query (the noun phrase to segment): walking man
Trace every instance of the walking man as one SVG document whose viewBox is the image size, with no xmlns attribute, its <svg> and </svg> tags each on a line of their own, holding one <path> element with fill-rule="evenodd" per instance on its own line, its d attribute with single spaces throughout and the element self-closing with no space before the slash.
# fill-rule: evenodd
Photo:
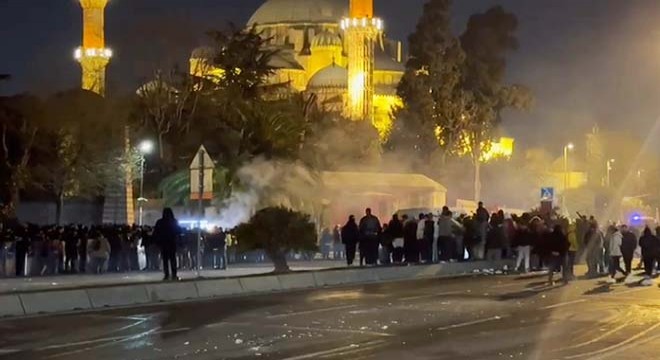
<svg viewBox="0 0 660 360">
<path fill-rule="evenodd" d="M 622 256 L 622 235 L 618 228 L 613 225 L 610 229 L 610 234 L 608 243 L 610 259 L 609 264 L 609 273 L 610 277 L 608 278 L 607 282 L 611 284 L 616 283 L 616 279 L 615 278 L 617 271 L 622 273 L 625 277 L 628 274 L 622 269 L 620 265 L 620 261 Z"/>
</svg>

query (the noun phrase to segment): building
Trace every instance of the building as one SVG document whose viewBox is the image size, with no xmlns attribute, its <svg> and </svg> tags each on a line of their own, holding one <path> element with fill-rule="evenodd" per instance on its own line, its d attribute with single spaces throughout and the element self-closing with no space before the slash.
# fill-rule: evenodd
<svg viewBox="0 0 660 360">
<path fill-rule="evenodd" d="M 401 103 L 396 93 L 396 88 L 404 72 L 401 42 L 387 38 L 384 32 L 384 22 L 373 15 L 373 0 L 328 0 L 268 0 L 257 9 L 246 25 L 254 28 L 269 39 L 269 45 L 279 48 L 280 52 L 273 60 L 272 65 L 278 69 L 271 79 L 271 83 L 289 83 L 292 90 L 317 94 L 320 104 L 330 111 L 334 111 L 354 120 L 369 120 L 377 127 L 382 140 L 389 135 L 392 121 L 390 115 L 393 107 Z M 206 65 L 206 60 L 212 53 L 207 47 L 193 50 L 190 61 L 190 72 L 201 76 L 218 71 Z"/>
</svg>

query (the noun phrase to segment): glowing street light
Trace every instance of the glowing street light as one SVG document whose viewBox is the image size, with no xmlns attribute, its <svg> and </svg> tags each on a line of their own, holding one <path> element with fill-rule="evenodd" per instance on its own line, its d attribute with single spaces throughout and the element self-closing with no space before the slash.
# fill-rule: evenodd
<svg viewBox="0 0 660 360">
<path fill-rule="evenodd" d="M 611 185 L 611 171 L 613 170 L 613 166 L 612 165 L 615 161 L 615 159 L 608 159 L 606 163 L 606 186 L 609 188 Z"/>
<path fill-rule="evenodd" d="M 569 151 L 570 151 L 574 150 L 574 146 L 575 147 L 573 143 L 568 143 L 568 144 L 564 146 L 564 191 L 566 191 L 568 187 L 569 183 L 568 156 Z"/>
<path fill-rule="evenodd" d="M 142 155 L 150 154 L 153 150 L 154 148 L 154 144 L 152 141 L 148 140 L 144 140 L 138 144 L 138 149 Z"/>
<path fill-rule="evenodd" d="M 143 209 L 144 203 L 148 201 L 144 196 L 144 176 L 146 165 L 146 156 L 152 152 L 154 148 L 154 143 L 149 140 L 144 140 L 139 143 L 137 148 L 140 155 L 140 195 L 138 199 L 139 211 L 138 221 L 138 225 L 143 226 Z"/>
</svg>

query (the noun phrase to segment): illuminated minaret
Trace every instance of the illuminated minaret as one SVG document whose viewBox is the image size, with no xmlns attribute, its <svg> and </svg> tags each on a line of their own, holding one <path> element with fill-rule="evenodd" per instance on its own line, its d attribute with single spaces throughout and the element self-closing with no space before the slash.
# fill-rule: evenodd
<svg viewBox="0 0 660 360">
<path fill-rule="evenodd" d="M 108 0 L 79 0 L 83 13 L 83 33 L 82 46 L 75 50 L 75 58 L 81 63 L 82 75 L 81 87 L 105 97 L 106 75 L 106 68 L 112 56 L 112 51 L 105 46 L 105 24 L 104 13 Z M 131 169 L 127 166 L 124 171 L 122 185 L 117 184 L 107 187 L 103 212 L 103 223 L 133 224 L 135 219 L 133 201 L 133 190 Z M 129 137 L 129 128 L 126 126 L 123 142 L 124 151 L 126 155 L 130 154 L 131 148 Z"/>
<path fill-rule="evenodd" d="M 104 12 L 108 0 L 79 0 L 83 11 L 83 39 L 82 46 L 75 50 L 75 58 L 80 62 L 82 69 L 82 88 L 99 94 L 105 96 L 105 74 L 106 68 L 112 55 L 112 51 L 105 47 L 104 22 Z"/>
<path fill-rule="evenodd" d="M 347 116 L 354 121 L 362 120 L 373 121 L 373 108 L 374 86 L 373 76 L 374 66 L 374 51 L 376 42 L 383 28 L 382 20 L 374 17 L 373 0 L 350 0 L 350 16 L 341 20 L 341 27 L 345 35 L 348 63 L 348 93 Z"/>
</svg>

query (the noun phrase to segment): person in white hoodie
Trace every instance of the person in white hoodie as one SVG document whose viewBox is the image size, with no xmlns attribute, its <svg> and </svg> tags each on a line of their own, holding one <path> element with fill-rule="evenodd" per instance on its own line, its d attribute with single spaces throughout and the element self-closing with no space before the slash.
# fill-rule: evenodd
<svg viewBox="0 0 660 360">
<path fill-rule="evenodd" d="M 610 259 L 609 270 L 610 278 L 607 279 L 608 283 L 617 283 L 615 278 L 617 271 L 621 272 L 625 277 L 628 274 L 622 269 L 620 265 L 620 261 L 622 256 L 621 245 L 622 247 L 622 235 L 618 228 L 613 226 L 610 230 L 610 237 L 608 242 Z"/>
</svg>

